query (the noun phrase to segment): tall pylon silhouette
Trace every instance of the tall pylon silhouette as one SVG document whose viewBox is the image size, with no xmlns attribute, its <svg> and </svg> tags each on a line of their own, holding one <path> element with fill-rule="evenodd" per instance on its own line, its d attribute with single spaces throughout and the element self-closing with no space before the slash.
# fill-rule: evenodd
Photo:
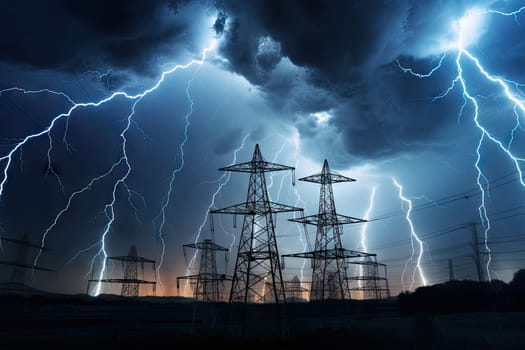
<svg viewBox="0 0 525 350">
<path fill-rule="evenodd" d="M 273 171 L 292 171 L 292 183 L 294 183 L 294 167 L 268 162 L 264 160 L 257 143 L 251 161 L 225 167 L 218 170 L 224 171 L 250 173 L 246 202 L 211 211 L 212 214 L 223 214 L 244 215 L 243 223 L 232 282 L 229 302 L 249 303 L 254 302 L 262 302 L 266 299 L 276 303 L 284 303 L 286 298 L 275 232 L 275 217 L 277 213 L 299 211 L 303 211 L 303 209 L 270 201 L 266 187 L 265 173 Z"/>
<path fill-rule="evenodd" d="M 219 251 L 227 252 L 228 249 L 214 243 L 212 239 L 206 239 L 202 241 L 195 243 L 183 245 L 183 251 L 186 258 L 186 248 L 196 249 L 200 251 L 199 268 L 199 274 L 177 277 L 177 290 L 180 286 L 180 280 L 188 280 L 193 285 L 194 291 L 194 301 L 213 302 L 217 302 L 221 301 L 221 297 L 220 288 L 223 281 L 232 279 L 224 274 L 218 274 L 216 259 L 216 252 Z"/>
<path fill-rule="evenodd" d="M 354 281 L 354 286 L 350 285 L 350 290 L 354 292 L 360 292 L 362 299 L 377 300 L 385 298 L 390 299 L 390 292 L 387 275 L 387 265 L 377 262 L 376 256 L 375 255 L 364 258 L 359 261 L 353 261 L 350 263 L 358 267 L 356 276 L 350 277 L 348 279 L 350 284 Z M 357 282 L 357 286 L 355 286 L 355 282 Z"/>
<path fill-rule="evenodd" d="M 0 294 L 5 292 L 8 293 L 32 293 L 37 291 L 29 287 L 27 283 L 27 277 L 26 279 L 27 270 L 52 272 L 53 270 L 32 264 L 27 263 L 29 251 L 28 253 L 29 248 L 34 248 L 40 251 L 47 251 L 47 249 L 41 245 L 29 242 L 28 234 L 24 234 L 21 239 L 2 237 L 1 241 L 11 243 L 17 247 L 16 252 L 16 257 L 14 261 L 0 260 L 0 265 L 5 265 L 14 267 L 10 278 L 6 283 L 0 283 Z"/>
<path fill-rule="evenodd" d="M 142 275 L 144 275 L 144 264 L 146 263 L 151 264 L 154 273 L 156 261 L 138 256 L 136 247 L 132 244 L 127 256 L 110 256 L 106 258 L 106 261 L 112 260 L 121 262 L 123 270 L 124 278 L 88 279 L 87 292 L 89 294 L 91 283 L 99 283 L 122 284 L 121 292 L 121 296 L 130 297 L 138 297 L 140 294 L 140 285 L 143 284 L 152 286 L 153 296 L 156 292 L 156 274 L 155 277 L 155 281 L 149 281 L 142 279 L 138 279 L 138 274 L 137 263 L 141 264 Z M 95 272 L 93 268 L 92 273 Z"/>
<path fill-rule="evenodd" d="M 314 251 L 283 255 L 283 257 L 291 257 L 312 259 L 312 284 L 310 292 L 310 301 L 339 300 L 350 299 L 350 290 L 348 284 L 346 258 L 366 257 L 374 254 L 344 249 L 341 242 L 341 236 L 343 232 L 342 225 L 366 222 L 366 220 L 338 214 L 336 210 L 332 186 L 333 183 L 351 182 L 357 181 L 331 171 L 327 161 L 325 158 L 321 173 L 316 174 L 299 179 L 299 181 L 321 184 L 318 214 L 288 220 L 301 223 L 313 225 L 317 227 Z"/>
</svg>

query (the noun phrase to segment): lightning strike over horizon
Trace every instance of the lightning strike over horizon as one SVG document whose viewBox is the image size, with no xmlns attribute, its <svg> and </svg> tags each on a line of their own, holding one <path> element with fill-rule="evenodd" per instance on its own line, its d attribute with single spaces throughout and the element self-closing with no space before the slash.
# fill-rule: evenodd
<svg viewBox="0 0 525 350">
<path fill-rule="evenodd" d="M 183 170 L 185 163 L 184 147 L 188 140 L 188 130 L 190 126 L 190 118 L 194 110 L 194 101 L 190 93 L 191 85 L 195 79 L 198 69 L 193 74 L 192 78 L 187 83 L 185 92 L 189 103 L 189 109 L 184 118 L 185 122 L 184 131 L 184 136 L 183 140 L 179 146 L 180 157 L 181 157 L 180 165 L 174 169 L 171 175 L 167 193 L 161 206 L 161 210 L 159 214 L 156 218 L 161 217 L 161 222 L 158 231 L 158 237 L 162 244 L 160 260 L 156 269 L 157 279 L 161 288 L 163 285 L 160 274 L 160 270 L 164 261 L 166 246 L 163 234 L 163 230 L 166 222 L 166 209 L 170 202 L 175 178 L 178 173 Z"/>
<path fill-rule="evenodd" d="M 400 200 L 408 205 L 405 217 L 409 225 L 410 231 L 410 241 L 412 250 L 411 255 L 405 264 L 401 277 L 401 281 L 404 289 L 404 278 L 409 262 L 412 262 L 414 257 L 416 253 L 415 251 L 414 240 L 416 240 L 418 247 L 418 251 L 416 263 L 416 267 L 414 269 L 412 277 L 412 281 L 410 285 L 409 290 L 413 289 L 415 282 L 416 271 L 418 272 L 422 284 L 425 286 L 427 285 L 427 280 L 424 274 L 421 262 L 424 250 L 423 249 L 423 243 L 415 231 L 415 229 L 411 218 L 412 204 L 411 200 L 404 196 L 403 191 L 403 186 L 394 178 L 392 178 L 393 183 L 398 189 L 399 193 L 398 193 Z"/>
<path fill-rule="evenodd" d="M 275 163 L 280 155 L 281 154 L 288 143 L 289 142 L 285 139 L 283 143 L 279 149 L 276 152 L 271 162 Z M 267 187 L 268 193 L 270 199 L 271 201 L 271 196 L 269 190 L 273 187 L 274 181 L 274 177 L 275 173 L 271 171 L 269 175 L 270 179 L 269 183 Z M 280 190 L 283 188 L 280 185 L 279 190 L 276 201 L 278 199 L 280 195 Z"/>
<path fill-rule="evenodd" d="M 303 252 L 312 250 L 311 244 L 308 235 L 307 228 L 307 224 L 300 225 L 299 223 L 295 223 L 298 230 L 298 236 L 303 249 Z M 294 160 L 295 158 L 294 168 L 298 170 L 299 166 L 300 138 L 299 132 L 296 130 L 292 140 L 292 144 L 294 145 Z M 298 191 L 296 186 L 291 186 L 295 197 L 295 201 L 294 206 L 298 208 L 301 202 L 303 204 L 304 212 L 302 213 L 307 213 L 307 203 L 303 200 Z M 308 260 L 304 259 L 300 269 L 300 274 L 299 279 L 302 284 L 304 275 L 304 269 Z M 291 176 L 291 174 L 289 173 L 282 177 L 279 192 L 281 191 L 283 183 L 283 179 L 287 176 Z M 295 219 L 296 212 L 293 212 L 294 217 Z M 294 183 L 295 179 L 291 182 Z"/>
<path fill-rule="evenodd" d="M 70 105 L 74 106 L 77 104 L 69 95 L 64 92 L 51 90 L 46 88 L 35 90 L 29 90 L 19 87 L 11 87 L 0 90 L 0 97 L 5 94 L 11 92 L 18 92 L 25 95 L 32 94 L 40 94 L 47 93 L 53 95 L 64 97 Z M 53 139 L 51 133 L 51 128 L 46 133 L 48 138 L 47 161 L 46 176 L 53 175 L 57 181 L 57 182 L 64 197 L 66 197 L 65 187 L 62 180 L 52 165 Z M 65 135 L 67 131 L 69 117 L 66 117 L 66 125 L 64 133 L 63 140 L 67 150 L 69 151 L 70 145 L 66 140 Z M 3 192 L 3 187 L 6 180 L 5 178 L 0 185 L 0 199 Z M 24 137 L 11 145 L 15 147 L 20 143 L 24 142 Z M 20 162 L 23 163 L 22 154 L 22 148 L 20 148 Z M 6 170 L 9 165 L 8 164 L 4 170 L 4 177 L 7 178 Z M 0 157 L 0 163 L 5 160 L 5 157 Z M 10 163 L 9 159 L 7 163 Z"/>
<path fill-rule="evenodd" d="M 123 157 L 118 160 L 120 161 L 114 163 L 109 170 L 98 176 L 93 178 L 88 184 L 79 190 L 72 193 L 69 197 L 65 207 L 59 211 L 50 225 L 46 228 L 42 234 L 41 242 L 41 246 L 44 247 L 47 236 L 57 225 L 62 216 L 67 213 L 72 203 L 73 199 L 85 192 L 90 190 L 96 183 L 110 174 L 124 161 Z M 42 249 L 39 250 L 33 262 L 33 265 L 37 265 L 39 259 L 42 253 Z"/>
<path fill-rule="evenodd" d="M 397 59 L 397 64 L 403 71 L 419 78 L 428 78 L 443 67 L 443 60 L 447 53 L 455 51 L 455 70 L 457 74 L 452 80 L 448 88 L 432 100 L 434 101 L 444 98 L 455 89 L 459 88 L 463 98 L 463 103 L 459 108 L 458 120 L 463 114 L 465 107 L 470 104 L 473 109 L 473 121 L 481 133 L 475 150 L 476 158 L 474 165 L 477 172 L 476 181 L 481 193 L 481 200 L 477 210 L 484 230 L 484 247 L 488 257 L 485 268 L 489 282 L 491 278 L 490 264 L 492 260 L 491 250 L 488 244 L 488 237 L 491 225 L 486 206 L 488 180 L 485 176 L 480 164 L 482 157 L 481 149 L 485 142 L 490 142 L 497 146 L 508 158 L 514 165 L 519 176 L 519 181 L 522 187 L 525 187 L 522 170 L 520 166 L 525 160 L 524 156 L 519 156 L 511 149 L 515 134 L 518 128 L 522 129 L 520 121 L 520 111 L 522 118 L 525 114 L 525 102 L 523 92 L 520 88 L 523 84 L 491 73 L 484 67 L 479 58 L 469 50 L 469 46 L 475 43 L 483 34 L 480 29 L 485 16 L 490 15 L 497 15 L 511 17 L 519 24 L 518 15 L 525 12 L 525 5 L 516 10 L 509 12 L 490 9 L 472 9 L 466 12 L 463 17 L 453 22 L 452 27 L 454 38 L 449 44 L 444 47 L 444 51 L 437 65 L 431 69 L 429 73 L 423 74 L 414 72 L 412 69 L 403 67 Z M 512 106 L 516 122 L 515 126 L 510 132 L 509 142 L 505 142 L 494 135 L 480 120 L 480 106 L 476 95 L 472 93 L 466 78 L 464 68 L 468 62 L 488 82 L 499 88 L 505 100 Z"/>
<path fill-rule="evenodd" d="M 366 252 L 368 250 L 367 245 L 366 236 L 368 225 L 368 221 L 365 221 L 361 227 L 360 234 L 360 249 L 361 249 Z M 364 220 L 369 220 L 370 216 L 371 213 L 374 207 L 374 201 L 377 188 L 377 186 L 373 186 L 372 189 L 369 199 L 369 205 L 363 217 Z"/>
<path fill-rule="evenodd" d="M 136 191 L 132 189 L 125 183 L 124 182 L 124 186 L 128 194 L 127 199 L 128 199 L 128 203 L 133 210 L 134 212 L 135 219 L 139 225 L 143 225 L 143 222 L 139 215 L 138 210 L 138 209 L 133 201 L 133 196 L 138 197 L 141 201 L 143 205 L 144 209 L 147 206 L 146 203 L 145 197 Z"/>
<path fill-rule="evenodd" d="M 5 155 L 0 157 L 0 164 L 4 162 L 2 170 L 3 175 L 0 182 L 0 199 L 1 201 L 8 178 L 8 174 L 15 153 L 32 140 L 46 134 L 50 140 L 48 151 L 48 171 L 57 176 L 62 189 L 62 182 L 51 166 L 52 139 L 51 132 L 60 120 L 67 119 L 78 109 L 89 107 L 98 107 L 120 97 L 133 101 L 131 111 L 127 117 L 125 126 L 119 135 L 122 141 L 121 146 L 121 156 L 106 173 L 92 179 L 86 186 L 70 195 L 65 206 L 57 215 L 50 226 L 44 231 L 41 241 L 44 248 L 47 235 L 56 225 L 61 216 L 69 210 L 72 200 L 78 195 L 90 189 L 94 183 L 107 176 L 117 167 L 121 165 L 125 166 L 124 174 L 118 178 L 113 185 L 112 200 L 105 205 L 104 211 L 108 220 L 105 226 L 100 240 L 101 248 L 92 260 L 91 267 L 93 268 L 94 262 L 98 257 L 102 257 L 102 264 L 99 274 L 99 280 L 103 278 L 106 265 L 105 261 L 107 256 L 105 241 L 115 219 L 114 207 L 117 201 L 117 191 L 120 184 L 127 188 L 126 182 L 132 170 L 127 151 L 127 139 L 126 135 L 132 125 L 136 107 L 144 97 L 157 90 L 168 76 L 179 70 L 188 68 L 194 65 L 203 65 L 209 52 L 215 47 L 216 41 L 202 51 L 200 59 L 192 59 L 188 63 L 173 65 L 170 69 L 163 71 L 155 84 L 139 93 L 133 95 L 123 91 L 118 91 L 96 102 L 76 102 L 63 92 L 58 92 L 47 89 L 35 90 L 28 90 L 18 87 L 13 87 L 0 91 L 0 95 L 10 91 L 17 91 L 26 94 L 49 93 L 65 97 L 72 105 L 68 110 L 53 117 L 48 125 L 40 131 L 26 136 L 14 145 Z M 95 295 L 100 294 L 101 288 L 100 282 L 96 284 Z M 35 262 L 41 256 L 41 250 L 35 259 Z"/>
<path fill-rule="evenodd" d="M 107 258 L 106 243 L 106 238 L 111 229 L 116 217 L 114 208 L 117 200 L 117 191 L 119 184 L 125 184 L 132 170 L 132 168 L 128 158 L 126 145 L 127 145 L 128 140 L 125 135 L 132 125 L 131 120 L 135 113 L 136 105 L 142 100 L 142 96 L 133 103 L 131 114 L 130 112 L 127 118 L 127 122 L 126 126 L 119 136 L 122 138 L 122 152 L 126 169 L 125 174 L 116 181 L 113 187 L 112 195 L 112 199 L 110 203 L 105 205 L 104 211 L 108 221 L 105 227 L 100 240 L 101 242 L 101 247 L 98 253 L 93 257 L 92 261 L 95 261 L 96 257 L 102 256 L 102 265 L 97 278 L 99 281 L 96 285 L 95 290 L 95 296 L 98 296 L 101 292 L 102 284 L 99 280 L 103 279 L 106 267 Z"/>
<path fill-rule="evenodd" d="M 85 107 L 98 107 L 107 103 L 118 97 L 123 97 L 129 100 L 136 102 L 158 89 L 164 81 L 166 77 L 181 69 L 185 69 L 196 64 L 201 65 L 205 62 L 208 53 L 214 49 L 216 42 L 215 39 L 211 45 L 203 50 L 201 54 L 201 59 L 192 59 L 189 63 L 175 65 L 171 68 L 162 72 L 159 79 L 149 88 L 139 93 L 133 95 L 123 91 L 118 91 L 111 94 L 111 95 L 96 102 L 75 102 L 64 93 L 60 92 L 56 92 L 48 89 L 37 90 L 33 91 L 24 89 L 19 87 L 14 87 L 2 90 L 2 93 L 9 91 L 20 91 L 26 93 L 37 93 L 48 92 L 66 97 L 74 105 L 65 112 L 59 114 L 52 118 L 49 124 L 42 130 L 24 137 L 20 142 L 16 143 L 14 147 L 5 155 L 0 157 L 0 163 L 5 161 L 2 171 L 3 174 L 0 183 L 0 201 L 2 197 L 5 185 L 8 180 L 8 174 L 12 161 L 13 155 L 18 151 L 26 144 L 30 141 L 44 135 L 48 134 L 61 119 L 70 117 L 75 110 Z"/>
<path fill-rule="evenodd" d="M 368 225 L 370 216 L 374 207 L 374 203 L 377 186 L 373 186 L 370 194 L 369 201 L 369 205 L 363 216 L 363 219 L 366 220 L 361 226 L 360 235 L 360 249 L 365 252 L 368 251 L 366 238 Z M 359 276 L 363 276 L 363 265 L 358 265 L 358 270 Z M 359 279 L 359 287 L 362 287 L 363 281 Z"/>
<path fill-rule="evenodd" d="M 203 229 L 207 222 L 210 214 L 210 210 L 215 206 L 215 202 L 216 198 L 219 194 L 224 186 L 228 184 L 231 177 L 231 172 L 225 172 L 215 181 L 219 184 L 213 194 L 210 203 L 207 208 L 204 217 L 195 234 L 194 242 L 195 244 L 198 242 Z M 229 166 L 234 165 L 237 161 L 237 155 L 245 146 L 246 141 L 250 135 L 248 132 L 243 138 L 240 146 L 235 149 L 233 153 L 233 159 Z M 186 270 L 186 274 L 189 274 L 192 267 L 195 262 L 197 255 L 197 249 L 194 254 L 190 260 Z M 232 234 L 232 241 L 229 247 L 230 252 L 235 242 L 235 234 Z M 185 293 L 188 285 L 188 281 L 185 285 L 184 292 Z"/>
</svg>

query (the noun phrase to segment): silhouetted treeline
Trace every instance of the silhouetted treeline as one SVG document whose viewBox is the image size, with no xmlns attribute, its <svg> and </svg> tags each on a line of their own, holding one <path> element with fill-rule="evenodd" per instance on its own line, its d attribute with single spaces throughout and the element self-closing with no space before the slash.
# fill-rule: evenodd
<svg viewBox="0 0 525 350">
<path fill-rule="evenodd" d="M 449 313 L 471 312 L 484 311 L 504 311 L 525 310 L 525 268 L 515 273 L 512 281 L 508 284 L 499 280 L 493 280 L 490 282 L 480 282 L 468 280 L 456 281 L 452 281 L 431 286 L 417 288 L 413 293 L 405 292 L 400 294 L 398 298 L 399 307 L 402 314 L 428 313 L 436 313 L 440 314 Z"/>
</svg>

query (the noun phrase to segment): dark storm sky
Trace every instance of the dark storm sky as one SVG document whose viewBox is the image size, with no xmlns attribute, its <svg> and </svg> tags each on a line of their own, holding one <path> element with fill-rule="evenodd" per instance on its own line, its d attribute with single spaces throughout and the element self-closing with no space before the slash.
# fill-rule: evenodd
<svg viewBox="0 0 525 350">
<path fill-rule="evenodd" d="M 181 245 L 194 241 L 220 182 L 218 168 L 233 162 L 234 152 L 246 137 L 245 147 L 239 151 L 237 161 L 248 161 L 257 142 L 267 160 L 296 166 L 298 178 L 319 171 L 325 157 L 332 168 L 359 181 L 335 187 L 336 204 L 340 213 L 363 218 L 374 186 L 377 190 L 371 218 L 383 217 L 366 225 L 367 248 L 389 265 L 389 277 L 394 291 L 409 287 L 416 265 L 410 261 L 403 282 L 400 275 L 411 253 L 410 232 L 392 176 L 404 185 L 404 194 L 414 202 L 413 224 L 424 243 L 422 266 L 429 283 L 447 280 L 447 259 L 453 258 L 459 278 L 475 278 L 469 230 L 448 231 L 448 227 L 477 221 L 480 240 L 484 239 L 478 211 L 482 198 L 477 188 L 476 151 L 482 131 L 474 123 L 474 104 L 464 102 L 459 81 L 446 97 L 432 100 L 450 87 L 457 74 L 454 24 L 473 8 L 478 14 L 464 41 L 489 74 L 506 79 L 514 97 L 525 101 L 521 86 L 507 81 L 525 82 L 525 11 L 512 17 L 483 10 L 514 11 L 525 4 L 517 1 L 74 1 L 3 3 L 0 13 L 0 90 L 16 86 L 28 90 L 48 89 L 67 93 L 75 103 L 96 102 L 119 90 L 135 94 L 155 85 L 163 71 L 201 57 L 202 49 L 216 43 L 205 63 L 176 71 L 137 104 L 125 145 L 132 172 L 115 190 L 114 220 L 105 239 L 108 255 L 125 255 L 133 243 L 140 255 L 160 261 L 163 236 L 167 248 L 161 271 L 162 294 L 176 294 L 175 278 L 187 271 Z M 69 118 L 60 118 L 50 133 L 28 141 L 0 165 L 8 177 L 0 198 L 1 235 L 18 238 L 25 232 L 37 243 L 74 193 L 86 187 L 90 180 L 107 172 L 123 154 L 121 136 L 134 102 L 118 96 L 99 107 L 77 108 Z M 38 264 L 58 270 L 53 274 L 37 274 L 33 283 L 37 288 L 69 293 L 83 292 L 92 257 L 100 248 L 98 242 L 109 220 L 103 211 L 112 200 L 114 184 L 127 170 L 121 163 L 110 174 L 73 198 L 69 207 L 45 237 L 49 251 L 43 254 Z M 492 251 L 491 277 L 506 280 L 522 265 L 524 194 L 514 161 L 486 137 L 481 146 L 479 166 L 492 187 L 485 199 L 488 216 L 493 219 L 487 240 Z M 28 94 L 11 90 L 0 95 L 0 157 L 7 156 L 24 137 L 42 131 L 53 119 L 73 106 L 65 97 L 48 93 Z M 479 105 L 479 121 L 516 157 L 525 157 L 522 108 L 514 106 L 498 84 L 489 82 L 470 60 L 462 60 L 466 84 Z M 310 214 L 317 210 L 318 187 L 301 182 L 293 189 L 284 173 L 267 179 L 273 200 L 305 207 Z M 216 208 L 243 201 L 248 179 L 235 173 L 215 198 Z M 281 219 L 277 229 L 281 254 L 303 250 L 297 227 Z M 228 247 L 239 230 L 232 229 L 231 218 L 215 218 L 217 242 Z M 348 249 L 359 249 L 361 227 L 345 227 L 343 242 Z M 419 79 L 402 71 L 395 60 L 419 73 L 429 72 L 446 52 L 442 65 L 431 77 Z M 161 216 L 173 170 L 183 166 L 174 179 L 164 227 L 160 230 Z M 49 143 L 52 139 L 51 166 L 64 185 L 64 194 L 56 177 L 47 171 Z M 2 260 L 14 259 L 14 246 L 3 242 Z M 289 264 L 283 273 L 290 279 L 300 272 L 300 264 Z M 210 236 L 209 223 L 205 221 L 200 238 Z M 190 123 L 182 152 L 186 115 Z M 2 267 L 1 276 L 8 279 L 9 270 Z M 119 265 L 105 274 L 118 273 Z M 416 273 L 415 286 L 422 284 Z M 303 279 L 310 278 L 306 267 Z M 230 274 L 235 248 L 228 269 Z"/>
</svg>

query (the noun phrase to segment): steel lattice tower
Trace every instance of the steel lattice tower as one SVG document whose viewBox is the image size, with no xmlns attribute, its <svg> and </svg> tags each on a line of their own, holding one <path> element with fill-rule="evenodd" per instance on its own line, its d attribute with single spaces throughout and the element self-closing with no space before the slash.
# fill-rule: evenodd
<svg viewBox="0 0 525 350">
<path fill-rule="evenodd" d="M 22 238 L 23 244 L 18 245 L 16 256 L 16 265 L 14 265 L 10 281 L 10 283 L 17 285 L 24 286 L 26 285 L 26 274 L 27 268 L 22 265 L 26 264 L 28 253 L 28 237 L 26 233 Z"/>
<path fill-rule="evenodd" d="M 291 281 L 285 281 L 286 291 L 288 300 L 295 302 L 303 300 L 303 294 L 307 289 L 303 287 L 302 286 L 298 276 L 296 274 Z"/>
<path fill-rule="evenodd" d="M 349 289 L 352 291 L 362 292 L 362 299 L 368 299 L 377 300 L 385 298 L 390 298 L 390 293 L 387 276 L 387 268 L 385 264 L 379 263 L 376 260 L 376 256 L 368 256 L 360 261 L 350 262 L 360 268 L 357 276 L 348 278 L 350 282 L 358 282 L 358 285 Z"/>
<path fill-rule="evenodd" d="M 124 296 L 139 296 L 139 283 L 128 281 L 136 281 L 138 276 L 137 271 L 137 252 L 135 246 L 131 246 L 126 260 L 122 261 L 124 272 L 124 280 L 127 280 L 122 284 L 121 295 Z"/>
<path fill-rule="evenodd" d="M 365 220 L 339 214 L 336 211 L 332 186 L 333 183 L 352 182 L 356 180 L 341 175 L 331 171 L 325 158 L 321 173 L 298 179 L 307 182 L 321 184 L 318 214 L 294 219 L 290 219 L 290 221 L 313 225 L 317 227 L 314 251 L 283 255 L 283 257 L 291 257 L 312 259 L 312 284 L 310 294 L 310 301 L 321 301 L 333 299 L 350 299 L 350 293 L 347 276 L 346 263 L 347 258 L 365 257 L 373 254 L 343 249 L 341 241 L 341 236 L 343 232 L 342 225 L 366 222 Z"/>
<path fill-rule="evenodd" d="M 88 280 L 87 292 L 89 293 L 89 288 L 91 283 L 122 283 L 121 296 L 132 297 L 138 297 L 140 293 L 140 284 L 146 284 L 151 285 L 153 290 L 153 294 L 155 294 L 157 281 L 150 281 L 138 279 L 138 271 L 137 264 L 141 262 L 142 273 L 144 276 L 144 264 L 148 263 L 152 264 L 154 273 L 156 261 L 137 256 L 137 251 L 134 245 L 132 245 L 127 256 L 117 256 L 107 257 L 106 260 L 111 260 L 120 261 L 122 265 L 124 274 L 124 278 L 120 278 L 98 279 L 100 280 L 92 279 Z"/>
<path fill-rule="evenodd" d="M 269 201 L 265 178 L 265 172 L 290 170 L 294 174 L 294 167 L 267 162 L 263 158 L 257 143 L 251 161 L 232 165 L 218 170 L 249 173 L 250 176 L 246 202 L 211 211 L 211 213 L 223 214 L 244 215 L 242 230 L 240 236 L 238 250 L 232 282 L 230 297 L 229 301 L 245 303 L 252 302 L 262 302 L 266 299 L 276 303 L 285 303 L 285 291 L 275 233 L 275 214 L 283 212 L 303 211 L 303 209 Z M 292 176 L 292 183 L 294 183 L 294 176 Z"/>
<path fill-rule="evenodd" d="M 44 252 L 48 250 L 44 247 L 34 243 L 30 243 L 27 234 L 24 234 L 22 239 L 17 239 L 5 237 L 2 237 L 1 240 L 17 245 L 15 261 L 8 261 L 0 260 L 0 265 L 5 265 L 14 267 L 10 278 L 6 283 L 0 283 L 0 292 L 12 292 L 16 293 L 23 292 L 31 292 L 26 282 L 26 273 L 28 269 L 42 271 L 52 272 L 53 270 L 32 264 L 27 264 L 28 252 L 28 248 L 34 248 Z"/>
<path fill-rule="evenodd" d="M 223 251 L 227 253 L 228 249 L 216 244 L 210 239 L 205 239 L 204 241 L 196 243 L 183 245 L 184 256 L 187 257 L 185 248 L 200 249 L 199 273 L 195 275 L 192 275 L 177 277 L 177 290 L 179 287 L 180 280 L 187 280 L 194 285 L 194 300 L 208 302 L 217 302 L 221 301 L 220 285 L 223 281 L 232 279 L 224 274 L 218 274 L 216 259 L 216 251 Z"/>
</svg>

